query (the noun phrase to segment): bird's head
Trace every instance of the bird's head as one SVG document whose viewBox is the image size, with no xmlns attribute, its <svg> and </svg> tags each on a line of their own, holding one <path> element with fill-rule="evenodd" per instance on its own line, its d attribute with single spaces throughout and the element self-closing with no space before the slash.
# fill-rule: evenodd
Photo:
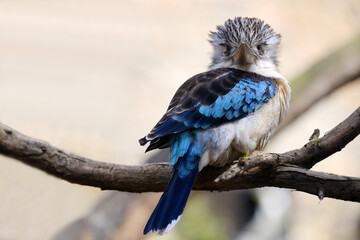
<svg viewBox="0 0 360 240">
<path fill-rule="evenodd" d="M 210 32 L 210 42 L 213 47 L 213 51 L 212 62 L 210 66 L 211 69 L 221 67 L 232 67 L 247 71 L 251 71 L 258 72 L 255 70 L 264 69 L 277 70 L 278 60 L 277 62 L 278 48 L 281 36 L 273 31 L 269 25 L 264 23 L 262 20 L 255 18 L 248 18 L 236 17 L 238 18 L 226 20 L 225 25 L 217 26 L 217 32 Z"/>
</svg>

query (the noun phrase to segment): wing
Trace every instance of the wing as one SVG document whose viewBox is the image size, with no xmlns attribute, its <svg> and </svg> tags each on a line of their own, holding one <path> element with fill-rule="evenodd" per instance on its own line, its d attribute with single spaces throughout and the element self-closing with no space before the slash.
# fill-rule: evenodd
<svg viewBox="0 0 360 240">
<path fill-rule="evenodd" d="M 166 113 L 146 137 L 139 140 L 141 145 L 147 144 L 145 142 L 152 141 L 147 151 L 157 148 L 163 148 L 168 146 L 169 136 L 190 129 L 205 129 L 243 118 L 255 110 L 270 99 L 276 94 L 277 86 L 275 79 L 266 77 L 253 73 L 246 72 L 231 68 L 220 68 L 213 70 L 198 74 L 188 80 L 178 89 L 173 98 Z"/>
</svg>

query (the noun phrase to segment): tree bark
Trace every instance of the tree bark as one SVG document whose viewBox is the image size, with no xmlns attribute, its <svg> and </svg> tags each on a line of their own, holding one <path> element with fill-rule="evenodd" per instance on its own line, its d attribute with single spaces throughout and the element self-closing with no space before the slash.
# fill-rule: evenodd
<svg viewBox="0 0 360 240">
<path fill-rule="evenodd" d="M 268 154 L 254 155 L 246 159 L 242 159 L 222 168 L 207 167 L 201 171 L 195 184 L 194 189 L 200 190 L 221 191 L 259 187 L 271 186 L 295 189 L 317 195 L 322 198 L 327 197 L 360 202 L 360 179 L 333 175 L 306 170 L 327 157 L 342 149 L 360 133 L 360 106 L 344 121 L 320 138 L 311 140 L 301 148 L 281 154 L 272 153 Z M 169 180 L 171 169 L 167 164 L 148 164 L 141 166 L 127 166 L 96 161 L 59 149 L 45 142 L 28 137 L 5 125 L 0 123 L 0 153 L 42 170 L 52 175 L 73 183 L 107 189 L 131 192 L 153 192 L 163 191 Z"/>
</svg>

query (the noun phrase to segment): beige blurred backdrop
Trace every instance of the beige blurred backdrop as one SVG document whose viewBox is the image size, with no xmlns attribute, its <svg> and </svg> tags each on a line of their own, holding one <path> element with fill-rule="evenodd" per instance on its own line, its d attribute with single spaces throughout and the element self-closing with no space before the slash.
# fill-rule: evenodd
<svg viewBox="0 0 360 240">
<path fill-rule="evenodd" d="M 232 1 L 210 0 L 182 1 L 178 0 L 148 1 L 80 1 L 76 0 L 54 1 L 30 1 L 4 0 L 0 2 L 0 121 L 30 136 L 44 140 L 56 146 L 96 160 L 125 164 L 141 164 L 145 158 L 144 149 L 138 145 L 138 139 L 146 134 L 161 116 L 175 91 L 181 83 L 193 75 L 206 70 L 209 63 L 210 45 L 207 41 L 209 32 L 229 18 L 240 16 L 258 17 L 264 20 L 282 35 L 280 66 L 282 74 L 290 79 L 305 70 L 310 66 L 360 33 L 360 2 L 355 0 L 339 1 L 320 0 Z M 12 159 L 0 156 L 0 240 L 49 239 L 66 225 L 87 213 L 106 193 L 94 188 L 75 185 L 55 178 Z M 360 204 L 327 199 L 320 202 L 316 197 L 303 193 L 293 192 L 293 209 L 290 235 L 291 239 L 354 239 L 352 221 L 359 221 Z M 266 151 L 281 152 L 302 146 L 316 127 L 324 133 L 350 114 L 360 104 L 360 82 L 356 81 L 336 92 L 322 101 L 280 134 L 270 143 Z M 317 170 L 360 177 L 360 140 L 356 139 L 341 152 L 316 166 Z M 338 236 L 327 230 L 339 227 Z"/>
</svg>

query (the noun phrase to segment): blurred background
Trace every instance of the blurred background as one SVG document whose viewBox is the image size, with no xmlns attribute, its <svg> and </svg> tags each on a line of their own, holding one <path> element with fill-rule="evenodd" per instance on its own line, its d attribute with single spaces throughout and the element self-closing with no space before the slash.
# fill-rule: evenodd
<svg viewBox="0 0 360 240">
<path fill-rule="evenodd" d="M 261 18 L 282 35 L 280 62 L 281 73 L 290 80 L 324 57 L 360 35 L 360 2 L 356 0 L 308 0 L 242 1 L 201 0 L 191 1 L 170 0 L 148 1 L 80 1 L 76 0 L 50 1 L 1 0 L 0 5 L 0 121 L 5 124 L 29 136 L 44 140 L 56 146 L 96 160 L 131 165 L 141 164 L 156 153 L 143 154 L 145 149 L 139 146 L 138 140 L 149 131 L 163 114 L 172 96 L 181 83 L 193 75 L 206 70 L 210 62 L 211 45 L 207 42 L 209 33 L 229 18 L 244 16 Z M 158 194 L 135 194 L 117 193 L 68 183 L 11 159 L 0 155 L 0 240 L 81 239 L 142 239 L 141 231 L 158 198 Z M 267 188 L 262 191 L 236 191 L 229 193 L 193 193 L 182 220 L 176 228 L 161 239 L 293 239 L 360 239 L 360 204 L 329 199 L 320 200 L 315 196 L 288 190 Z M 322 100 L 270 141 L 266 151 L 279 153 L 302 146 L 317 127 L 323 134 L 344 119 L 358 107 L 360 102 L 360 81 L 354 81 Z M 315 170 L 360 177 L 360 141 L 358 137 L 342 151 L 315 166 Z M 111 234 L 102 232 L 101 228 L 111 228 Z M 253 229 L 256 224 L 260 224 L 262 231 Z M 155 158 L 166 161 L 166 154 Z M 156 239 L 150 235 L 144 239 Z"/>
</svg>

